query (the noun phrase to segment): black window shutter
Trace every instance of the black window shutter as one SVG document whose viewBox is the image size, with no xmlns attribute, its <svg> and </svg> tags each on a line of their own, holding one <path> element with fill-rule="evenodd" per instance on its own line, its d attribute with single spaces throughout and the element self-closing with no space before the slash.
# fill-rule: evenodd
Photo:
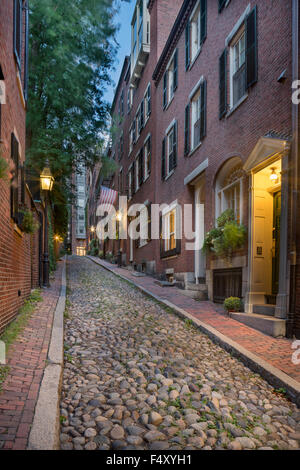
<svg viewBox="0 0 300 470">
<path fill-rule="evenodd" d="M 188 104 L 185 109 L 185 137 L 184 152 L 185 156 L 189 154 L 190 148 L 190 105 Z"/>
<path fill-rule="evenodd" d="M 139 186 L 141 187 L 142 183 L 143 185 L 144 175 L 144 155 L 143 148 L 142 148 L 139 155 Z"/>
<path fill-rule="evenodd" d="M 174 92 L 177 88 L 178 84 L 178 50 L 176 49 L 174 56 L 174 69 L 173 82 L 173 86 Z"/>
<path fill-rule="evenodd" d="M 200 140 L 202 140 L 206 135 L 206 131 L 207 111 L 207 84 L 206 80 L 204 80 L 200 87 L 200 100 L 201 104 L 200 115 Z"/>
<path fill-rule="evenodd" d="M 25 47 L 24 68 L 24 95 L 26 102 L 28 98 L 28 67 L 29 47 L 29 19 L 28 6 L 28 2 L 26 2 L 25 7 L 26 5 L 25 16 Z"/>
<path fill-rule="evenodd" d="M 22 0 L 14 0 L 14 27 L 13 36 L 14 52 L 18 67 L 21 69 L 21 65 L 22 35 Z"/>
<path fill-rule="evenodd" d="M 223 9 L 225 5 L 227 0 L 218 0 L 219 6 L 219 12 L 220 14 Z"/>
<path fill-rule="evenodd" d="M 140 115 L 141 129 L 144 127 L 144 100 L 142 100 L 141 105 L 140 111 Z"/>
<path fill-rule="evenodd" d="M 201 0 L 200 8 L 201 20 L 201 45 L 203 44 L 207 36 L 207 0 Z"/>
<path fill-rule="evenodd" d="M 225 49 L 222 54 L 219 60 L 219 101 L 220 99 L 219 106 L 219 115 L 220 119 L 226 114 L 227 110 L 227 49 Z"/>
<path fill-rule="evenodd" d="M 18 223 L 18 206 L 19 200 L 18 196 L 19 190 L 18 184 L 19 178 L 18 179 L 19 173 L 19 146 L 18 142 L 13 133 L 11 135 L 11 156 L 13 160 L 14 164 L 14 175 L 12 180 L 11 189 L 11 216 L 16 223 Z"/>
<path fill-rule="evenodd" d="M 150 242 L 152 240 L 151 233 L 151 203 L 147 206 L 148 220 L 148 237 L 147 241 Z"/>
<path fill-rule="evenodd" d="M 136 119 L 134 119 L 133 124 L 133 144 L 137 143 L 136 142 Z"/>
<path fill-rule="evenodd" d="M 162 158 L 161 175 L 163 180 L 165 179 L 166 175 L 166 138 L 165 136 L 162 142 Z"/>
<path fill-rule="evenodd" d="M 187 22 L 185 33 L 185 56 L 186 54 L 185 64 L 186 70 L 188 70 L 190 63 L 190 25 L 189 21 Z"/>
<path fill-rule="evenodd" d="M 21 169 L 21 203 L 24 204 L 25 204 L 25 166 L 23 165 Z"/>
<path fill-rule="evenodd" d="M 151 150 L 152 152 L 151 145 L 151 136 L 150 136 L 147 143 L 148 147 L 148 155 L 150 155 L 150 157 L 148 159 L 148 171 L 150 175 L 151 172 Z"/>
<path fill-rule="evenodd" d="M 165 72 L 163 79 L 163 108 L 165 108 L 167 104 L 167 72 Z"/>
<path fill-rule="evenodd" d="M 257 82 L 258 76 L 258 62 L 257 39 L 257 6 L 255 6 L 246 19 L 245 23 L 246 35 L 246 85 L 247 89 Z"/>
<path fill-rule="evenodd" d="M 173 145 L 172 160 L 171 169 L 173 170 L 177 165 L 177 122 L 176 122 L 173 127 Z"/>
<path fill-rule="evenodd" d="M 150 115 L 151 111 L 151 85 L 149 84 L 147 92 L 148 108 L 148 116 Z"/>
</svg>

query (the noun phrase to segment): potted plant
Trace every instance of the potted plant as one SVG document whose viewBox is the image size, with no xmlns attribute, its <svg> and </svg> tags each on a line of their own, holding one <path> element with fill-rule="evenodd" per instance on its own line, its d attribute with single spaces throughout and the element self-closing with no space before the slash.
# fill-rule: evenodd
<svg viewBox="0 0 300 470">
<path fill-rule="evenodd" d="M 228 313 L 233 312 L 240 312 L 242 308 L 242 302 L 240 298 L 236 297 L 228 297 L 230 298 L 226 298 L 224 302 L 224 308 Z"/>
<path fill-rule="evenodd" d="M 235 215 L 233 210 L 229 209 L 224 212 L 221 215 L 217 220 L 217 227 L 212 228 L 206 235 L 204 242 L 203 249 L 206 252 L 214 253 L 218 256 L 227 258 L 227 260 L 230 260 L 234 251 L 240 248 L 244 245 L 246 238 L 246 228 L 235 220 Z"/>
<path fill-rule="evenodd" d="M 39 222 L 35 220 L 33 213 L 33 212 L 27 209 L 26 209 L 19 211 L 22 215 L 22 221 L 20 225 L 21 230 L 25 233 L 30 234 L 32 234 L 36 232 L 39 228 Z"/>
</svg>

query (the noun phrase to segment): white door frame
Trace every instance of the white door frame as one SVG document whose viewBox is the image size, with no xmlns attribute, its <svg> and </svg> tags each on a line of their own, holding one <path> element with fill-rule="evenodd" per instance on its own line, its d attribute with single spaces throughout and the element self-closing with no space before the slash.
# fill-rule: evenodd
<svg viewBox="0 0 300 470">
<path fill-rule="evenodd" d="M 195 220 L 195 262 L 195 276 L 196 284 L 200 283 L 199 282 L 199 278 L 205 278 L 206 274 L 206 259 L 205 255 L 202 250 L 203 245 L 205 236 L 205 218 L 204 220 L 205 212 L 205 206 L 203 202 L 201 202 L 201 194 L 205 183 L 203 180 L 195 187 L 194 194 Z"/>
</svg>

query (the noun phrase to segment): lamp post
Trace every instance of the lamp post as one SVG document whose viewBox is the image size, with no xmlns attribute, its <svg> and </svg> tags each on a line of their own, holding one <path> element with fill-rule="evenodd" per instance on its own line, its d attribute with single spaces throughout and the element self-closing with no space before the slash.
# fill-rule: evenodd
<svg viewBox="0 0 300 470">
<path fill-rule="evenodd" d="M 48 241 L 48 193 L 52 190 L 54 181 L 54 177 L 52 175 L 49 165 L 48 158 L 45 163 L 45 167 L 42 172 L 40 176 L 40 181 L 41 189 L 44 193 L 45 197 L 45 212 L 44 235 L 44 246 L 43 265 L 44 269 L 43 270 L 43 283 L 44 287 L 50 287 L 49 278 L 49 264 Z"/>
</svg>

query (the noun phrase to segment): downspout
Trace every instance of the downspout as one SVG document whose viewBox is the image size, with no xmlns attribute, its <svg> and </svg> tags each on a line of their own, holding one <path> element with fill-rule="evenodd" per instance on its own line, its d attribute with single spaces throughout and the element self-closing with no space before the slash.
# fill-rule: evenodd
<svg viewBox="0 0 300 470">
<path fill-rule="evenodd" d="M 299 106 L 292 103 L 292 140 L 290 176 L 291 180 L 291 216 L 292 220 L 291 235 L 291 249 L 290 258 L 291 262 L 290 305 L 290 316 L 287 326 L 287 337 L 293 337 L 295 330 L 296 300 L 296 289 L 297 285 L 296 281 L 297 267 L 297 244 L 296 240 L 299 235 L 298 216 L 298 176 L 299 166 L 298 162 L 299 150 Z M 298 80 L 299 76 L 299 20 L 300 0 L 292 0 L 292 62 L 293 66 L 292 73 L 292 82 Z"/>
</svg>

